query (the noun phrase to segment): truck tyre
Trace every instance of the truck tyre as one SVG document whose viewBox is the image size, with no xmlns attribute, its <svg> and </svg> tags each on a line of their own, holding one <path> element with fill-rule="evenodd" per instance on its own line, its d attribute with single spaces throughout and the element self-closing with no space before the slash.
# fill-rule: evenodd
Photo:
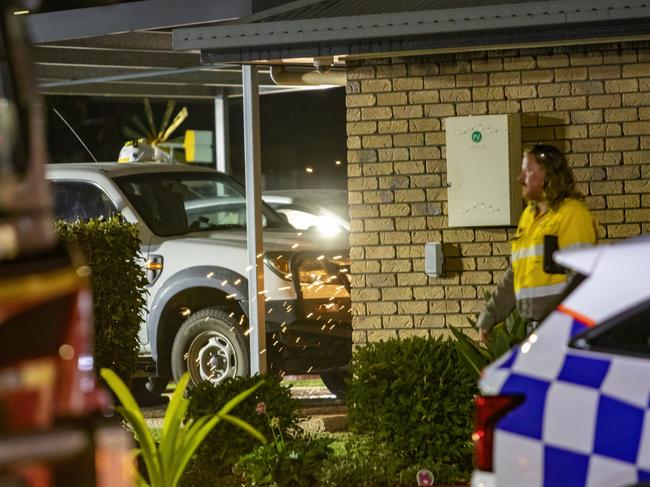
<svg viewBox="0 0 650 487">
<path fill-rule="evenodd" d="M 174 340 L 171 357 L 171 364 L 174 381 L 178 381 L 186 371 L 190 373 L 191 381 L 196 384 L 207 380 L 216 385 L 231 377 L 249 375 L 249 354 L 247 344 L 241 332 L 241 325 L 236 321 L 232 320 L 226 312 L 217 308 L 205 308 L 191 315 L 181 326 Z"/>
<path fill-rule="evenodd" d="M 347 383 L 350 375 L 346 368 L 345 370 L 338 370 L 323 372 L 320 373 L 320 377 L 325 385 L 329 390 L 333 394 L 339 399 L 345 399 L 347 388 Z"/>
</svg>

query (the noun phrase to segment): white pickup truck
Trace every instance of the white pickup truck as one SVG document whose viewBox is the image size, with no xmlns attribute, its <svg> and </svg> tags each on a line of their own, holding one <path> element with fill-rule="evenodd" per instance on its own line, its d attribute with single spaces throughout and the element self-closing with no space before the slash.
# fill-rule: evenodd
<svg viewBox="0 0 650 487">
<path fill-rule="evenodd" d="M 149 360 L 150 390 L 157 392 L 171 379 L 177 379 L 187 370 L 195 382 L 207 380 L 217 384 L 227 377 L 247 375 L 249 371 L 248 300 L 245 193 L 242 185 L 229 176 L 213 170 L 185 165 L 142 163 L 127 164 L 105 163 L 54 164 L 47 167 L 47 177 L 52 184 L 56 217 L 68 221 L 107 217 L 121 213 L 126 220 L 138 224 L 149 284 L 147 307 L 140 337 L 143 358 Z M 346 234 L 330 239 L 298 231 L 270 207 L 263 207 L 267 352 L 269 370 L 282 374 L 319 373 L 332 392 L 340 394 L 344 386 L 345 368 L 351 357 L 351 322 L 349 288 L 349 246 Z"/>
</svg>

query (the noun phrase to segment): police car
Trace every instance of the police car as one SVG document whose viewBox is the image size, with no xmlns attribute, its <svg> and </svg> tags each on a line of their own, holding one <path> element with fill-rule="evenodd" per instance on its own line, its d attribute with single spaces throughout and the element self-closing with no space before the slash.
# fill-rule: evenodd
<svg viewBox="0 0 650 487">
<path fill-rule="evenodd" d="M 555 261 L 585 277 L 580 284 L 525 342 L 485 369 L 480 382 L 481 395 L 477 399 L 477 420 L 474 434 L 476 465 L 471 487 L 554 487 L 567 486 L 608 487 L 642 485 L 650 480 L 650 236 L 644 236 L 619 243 L 557 253 Z"/>
</svg>

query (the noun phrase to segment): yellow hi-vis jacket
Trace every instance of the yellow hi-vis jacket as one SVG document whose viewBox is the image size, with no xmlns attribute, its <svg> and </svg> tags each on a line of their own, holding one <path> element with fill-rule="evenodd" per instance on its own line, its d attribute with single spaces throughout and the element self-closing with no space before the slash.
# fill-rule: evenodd
<svg viewBox="0 0 650 487">
<path fill-rule="evenodd" d="M 538 214 L 536 207 L 529 204 L 522 214 L 512 244 L 511 265 L 485 309 L 479 317 L 478 326 L 487 331 L 495 324 L 505 319 L 516 305 L 521 316 L 529 320 L 540 321 L 558 304 L 558 299 L 566 285 L 567 276 L 563 274 L 549 274 L 543 271 L 544 237 L 548 235 L 558 236 L 558 249 L 565 249 L 596 243 L 596 225 L 589 211 L 582 201 L 572 198 L 567 198 L 556 209 L 550 208 Z"/>
</svg>

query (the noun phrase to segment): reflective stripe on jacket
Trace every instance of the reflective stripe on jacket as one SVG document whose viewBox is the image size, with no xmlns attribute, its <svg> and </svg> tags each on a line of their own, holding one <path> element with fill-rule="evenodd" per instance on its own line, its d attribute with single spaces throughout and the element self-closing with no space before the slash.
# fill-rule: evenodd
<svg viewBox="0 0 650 487">
<path fill-rule="evenodd" d="M 543 269 L 544 237 L 548 235 L 557 236 L 559 249 L 564 249 L 596 243 L 596 226 L 591 214 L 583 202 L 572 198 L 566 198 L 557 209 L 550 208 L 536 215 L 536 208 L 529 204 L 522 214 L 515 236 L 512 241 L 512 252 L 511 263 L 514 275 L 513 286 L 518 308 L 522 316 L 531 319 L 542 320 L 547 310 L 547 304 L 564 291 L 567 278 L 565 274 L 547 274 Z"/>
</svg>

